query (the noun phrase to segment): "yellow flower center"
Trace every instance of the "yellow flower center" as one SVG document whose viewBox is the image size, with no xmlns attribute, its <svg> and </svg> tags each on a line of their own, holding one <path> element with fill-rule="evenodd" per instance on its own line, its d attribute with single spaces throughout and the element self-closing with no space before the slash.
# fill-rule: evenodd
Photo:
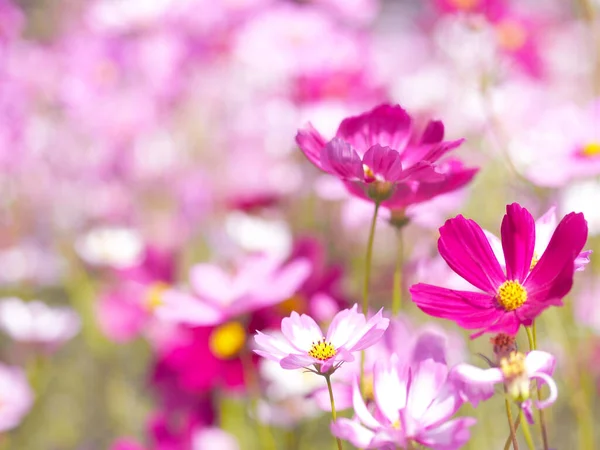
<svg viewBox="0 0 600 450">
<path fill-rule="evenodd" d="M 221 359 L 229 359 L 236 356 L 243 348 L 246 341 L 246 329 L 238 322 L 229 322 L 217 327 L 211 334 L 209 340 L 209 347 L 212 353 L 217 357 Z"/>
<path fill-rule="evenodd" d="M 527 374 L 525 362 L 525 355 L 519 352 L 511 352 L 509 356 L 501 359 L 500 364 L 500 368 L 503 375 L 507 393 L 516 401 L 522 402 L 528 399 L 530 395 L 530 382 Z"/>
<path fill-rule="evenodd" d="M 158 307 L 163 305 L 162 297 L 164 292 L 169 288 L 168 284 L 162 282 L 158 282 L 151 285 L 148 289 L 146 293 L 145 300 L 145 305 L 147 309 L 151 312 L 155 311 Z"/>
<path fill-rule="evenodd" d="M 600 156 L 600 142 L 590 142 L 582 147 L 581 152 L 582 156 L 591 158 L 593 157 Z"/>
<path fill-rule="evenodd" d="M 500 305 L 507 311 L 512 311 L 523 305 L 527 299 L 527 292 L 523 286 L 517 281 L 510 280 L 506 281 L 499 287 L 498 292 L 497 299 Z"/>
<path fill-rule="evenodd" d="M 335 348 L 331 343 L 328 342 L 327 343 L 323 337 L 321 340 L 316 343 L 314 343 L 308 353 L 312 357 L 317 359 L 321 361 L 325 361 L 335 356 L 337 352 Z"/>
<path fill-rule="evenodd" d="M 516 51 L 523 47 L 527 40 L 527 31 L 521 24 L 512 20 L 508 19 L 499 23 L 496 27 L 496 32 L 499 45 L 502 48 L 509 51 Z"/>
<path fill-rule="evenodd" d="M 453 6 L 458 9 L 465 10 L 471 10 L 479 6 L 481 0 L 450 0 L 450 5 Z"/>
</svg>

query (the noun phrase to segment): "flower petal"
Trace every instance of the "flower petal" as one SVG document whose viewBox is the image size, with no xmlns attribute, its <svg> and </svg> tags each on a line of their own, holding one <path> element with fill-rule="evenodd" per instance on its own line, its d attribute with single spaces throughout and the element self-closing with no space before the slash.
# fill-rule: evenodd
<svg viewBox="0 0 600 450">
<path fill-rule="evenodd" d="M 531 213 L 516 203 L 507 206 L 505 215 L 502 222 L 501 229 L 502 246 L 506 263 L 506 273 L 507 279 L 512 280 L 524 281 L 530 270 L 536 240 L 535 229 L 535 223 Z"/>
<path fill-rule="evenodd" d="M 374 344 L 383 336 L 389 325 L 389 319 L 382 317 L 383 309 L 382 307 L 377 313 L 366 322 L 361 328 L 356 330 L 355 334 L 353 334 L 344 346 L 346 348 L 350 351 L 360 351 L 372 346 Z"/>
<path fill-rule="evenodd" d="M 334 397 L 336 410 L 341 411 L 353 407 L 353 397 L 352 386 L 346 383 L 336 382 L 332 381 L 332 390 Z M 311 396 L 315 401 L 317 405 L 321 410 L 331 412 L 331 405 L 328 388 L 325 386 L 314 391 Z"/>
<path fill-rule="evenodd" d="M 391 425 L 400 419 L 399 411 L 406 406 L 407 396 L 407 383 L 408 377 L 404 375 L 405 368 L 400 365 L 399 360 L 396 354 L 393 353 L 389 361 L 383 360 L 377 361 L 374 368 L 373 390 L 376 403 L 378 408 Z"/>
<path fill-rule="evenodd" d="M 334 317 L 328 329 L 326 340 L 332 344 L 336 349 L 345 346 L 346 344 L 358 330 L 364 326 L 366 322 L 364 314 L 357 312 L 358 306 L 356 303 L 352 308 L 343 310 L 337 313 Z"/>
<path fill-rule="evenodd" d="M 283 336 L 278 337 L 265 334 L 257 330 L 257 333 L 254 337 L 258 349 L 254 350 L 257 354 L 271 360 L 278 362 L 283 358 L 297 351 Z"/>
<path fill-rule="evenodd" d="M 372 429 L 378 429 L 381 425 L 373 416 L 367 407 L 362 397 L 360 390 L 358 377 L 355 377 L 352 384 L 352 405 L 355 413 L 358 419 L 366 426 Z M 336 400 L 336 406 L 337 404 L 337 398 Z"/>
<path fill-rule="evenodd" d="M 281 329 L 283 334 L 296 349 L 301 352 L 307 352 L 311 349 L 312 345 L 324 337 L 320 328 L 310 316 L 304 314 L 300 315 L 297 312 L 293 311 L 289 317 L 287 317 L 282 320 Z"/>
<path fill-rule="evenodd" d="M 450 417 L 456 413 L 464 401 L 460 394 L 457 391 L 453 383 L 448 381 L 443 386 L 437 394 L 434 399 L 420 419 L 421 426 L 427 428 L 434 427 L 447 421 Z"/>
<path fill-rule="evenodd" d="M 210 264 L 197 264 L 192 267 L 190 271 L 190 284 L 195 294 L 204 299 L 218 305 L 228 305 L 234 300 L 235 294 L 232 289 L 233 279 L 224 271 L 218 266 Z"/>
<path fill-rule="evenodd" d="M 529 378 L 541 380 L 548 386 L 549 390 L 549 396 L 543 400 L 535 401 L 536 408 L 540 409 L 544 409 L 552 405 L 556 401 L 558 393 L 557 387 L 553 379 L 548 375 L 542 372 L 539 372 L 534 374 Z"/>
<path fill-rule="evenodd" d="M 467 364 L 458 364 L 449 373 L 448 378 L 454 385 L 465 401 L 469 402 L 475 406 L 481 401 L 486 400 L 492 397 L 495 389 L 493 384 L 503 382 L 503 375 L 499 368 L 483 369 Z"/>
<path fill-rule="evenodd" d="M 316 361 L 315 359 L 307 355 L 299 354 L 292 354 L 280 360 L 280 365 L 283 369 L 294 370 L 292 369 L 306 368 L 314 364 Z"/>
<path fill-rule="evenodd" d="M 357 153 L 350 144 L 338 138 L 333 138 L 323 149 L 321 153 L 321 167 L 327 172 L 337 176 L 344 180 L 364 180 L 364 174 L 362 162 Z"/>
<path fill-rule="evenodd" d="M 411 371 L 411 380 L 406 407 L 411 417 L 419 421 L 433 402 L 446 380 L 448 372 L 446 364 L 437 362 L 432 359 L 425 359 L 412 364 Z"/>
<path fill-rule="evenodd" d="M 321 161 L 321 151 L 326 146 L 327 142 L 325 138 L 310 124 L 307 124 L 305 129 L 299 130 L 296 136 L 296 142 L 309 161 L 322 170 Z"/>
<path fill-rule="evenodd" d="M 162 320 L 197 326 L 205 326 L 216 325 L 226 320 L 228 316 L 226 310 L 221 309 L 194 296 L 174 289 L 170 289 L 163 292 L 161 296 L 162 304 L 156 308 L 155 312 L 156 316 Z"/>
<path fill-rule="evenodd" d="M 475 286 L 483 291 L 495 294 L 497 289 L 505 280 L 504 274 L 480 226 L 472 220 L 465 219 L 461 214 L 453 219 L 449 219 L 440 229 L 440 237 L 438 241 L 438 247 L 440 254 L 451 268 L 458 274 Z"/>
<path fill-rule="evenodd" d="M 556 361 L 555 357 L 549 353 L 543 351 L 535 350 L 529 352 L 526 357 L 525 361 L 527 370 L 529 376 L 531 376 L 535 373 L 542 372 L 548 375 L 552 375 L 554 371 L 555 367 Z"/>
<path fill-rule="evenodd" d="M 456 450 L 462 447 L 470 438 L 470 432 L 469 428 L 476 423 L 476 419 L 469 417 L 465 417 L 449 421 L 435 428 L 428 429 L 417 437 L 417 441 L 421 444 L 437 450 Z"/>
<path fill-rule="evenodd" d="M 364 427 L 356 421 L 345 418 L 340 418 L 331 424 L 331 433 L 338 438 L 348 441 L 356 447 L 364 449 L 371 448 L 370 444 L 375 435 L 375 433 Z"/>
<path fill-rule="evenodd" d="M 376 144 L 369 148 L 363 157 L 362 162 L 365 165 L 372 171 L 376 179 L 382 181 L 396 181 L 403 177 L 403 168 L 399 153 L 395 150 Z"/>
</svg>

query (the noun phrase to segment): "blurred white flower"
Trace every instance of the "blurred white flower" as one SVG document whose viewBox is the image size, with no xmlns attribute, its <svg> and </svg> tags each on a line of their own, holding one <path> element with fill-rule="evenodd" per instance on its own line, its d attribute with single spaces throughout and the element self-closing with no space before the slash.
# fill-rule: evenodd
<svg viewBox="0 0 600 450">
<path fill-rule="evenodd" d="M 86 262 L 93 265 L 108 266 L 115 268 L 123 268 L 130 267 L 138 263 L 142 260 L 144 247 L 142 239 L 140 235 L 136 230 L 119 227 L 98 227 L 77 239 L 75 244 L 75 248 L 80 257 Z"/>
<path fill-rule="evenodd" d="M 12 429 L 19 425 L 23 418 L 31 408 L 34 395 L 29 385 L 24 371 L 18 367 L 10 367 L 0 363 L 0 433 Z"/>
<path fill-rule="evenodd" d="M 239 450 L 240 446 L 236 438 L 229 433 L 219 428 L 212 427 L 201 429 L 195 432 L 192 438 L 192 450 L 205 450 L 209 449 L 230 450 Z"/>
</svg>

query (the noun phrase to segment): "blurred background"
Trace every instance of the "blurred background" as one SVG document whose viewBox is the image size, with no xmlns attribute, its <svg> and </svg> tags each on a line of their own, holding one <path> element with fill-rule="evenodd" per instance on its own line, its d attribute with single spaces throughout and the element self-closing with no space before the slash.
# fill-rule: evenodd
<svg viewBox="0 0 600 450">
<path fill-rule="evenodd" d="M 407 289 L 415 282 L 449 283 L 450 272 L 436 252 L 437 231 L 447 218 L 461 213 L 497 235 L 506 204 L 518 201 L 538 217 L 554 206 L 560 217 L 569 211 L 584 211 L 591 235 L 585 249 L 600 250 L 600 33 L 600 3 L 589 0 L 0 0 L 0 369 L 0 436 L 2 450 L 198 450 L 224 448 L 266 449 L 258 424 L 268 424 L 279 449 L 329 448 L 328 416 L 311 403 L 314 381 L 282 373 L 251 356 L 242 361 L 240 348 L 251 349 L 254 330 L 273 328 L 292 310 L 318 312 L 324 323 L 339 309 L 359 301 L 372 205 L 347 193 L 340 182 L 314 168 L 296 146 L 295 133 L 308 122 L 330 139 L 342 119 L 386 102 L 402 105 L 420 125 L 431 119 L 443 120 L 447 139 L 467 138 L 455 155 L 479 173 L 467 187 L 409 207 L 402 213 L 411 221 L 404 231 L 402 312 L 413 327 L 435 321 L 451 336 L 453 360 L 483 364 L 477 353 L 491 354 L 486 336 L 473 341 L 454 324 L 430 319 L 411 303 Z M 286 262 L 302 257 L 311 260 L 311 274 L 294 295 L 247 318 L 240 342 L 227 340 L 225 352 L 215 350 L 216 328 L 165 323 L 153 314 L 166 288 L 187 289 L 189 268 L 207 262 L 226 267 L 254 252 L 265 252 Z M 547 412 L 552 447 L 590 450 L 600 445 L 597 431 L 600 343 L 599 266 L 595 256 L 583 273 L 579 273 L 565 307 L 548 310 L 539 321 L 539 347 L 558 356 L 559 401 Z M 387 224 L 390 212 L 382 211 L 375 239 L 371 305 L 390 305 L 396 253 L 395 229 Z M 466 449 L 501 449 L 508 434 L 501 400 L 461 411 L 479 418 Z M 15 401 L 16 411 L 2 413 L 3 403 Z M 244 373 L 244 363 L 253 366 L 253 382 Z"/>
</svg>

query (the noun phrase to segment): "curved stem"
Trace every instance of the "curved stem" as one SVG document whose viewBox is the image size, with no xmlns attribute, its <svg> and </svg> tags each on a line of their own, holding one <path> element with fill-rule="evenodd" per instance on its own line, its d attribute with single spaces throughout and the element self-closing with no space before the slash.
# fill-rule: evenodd
<svg viewBox="0 0 600 450">
<path fill-rule="evenodd" d="M 544 450 L 548 450 L 549 446 L 546 426 L 545 422 L 545 418 L 543 410 L 539 409 L 538 410 L 540 425 L 540 431 L 542 438 L 543 446 Z M 530 350 L 536 350 L 537 346 L 536 345 L 537 341 L 536 330 L 536 324 L 535 319 L 532 324 L 532 334 L 530 342 Z M 536 389 L 538 401 L 541 401 L 541 389 L 539 384 L 536 379 Z"/>
<path fill-rule="evenodd" d="M 337 417 L 334 398 L 333 393 L 330 377 L 330 374 L 329 374 L 324 375 L 324 376 L 326 380 L 329 393 L 331 407 L 332 417 L 333 421 L 336 421 Z M 338 450 L 342 450 L 342 444 L 340 439 L 336 437 L 336 441 L 338 449 Z"/>
<path fill-rule="evenodd" d="M 403 246 L 403 237 L 402 230 L 401 228 L 397 230 L 397 249 L 396 264 L 394 276 L 393 292 L 392 303 L 392 315 L 395 316 L 399 313 L 402 303 L 402 278 L 403 256 L 404 251 Z"/>
<path fill-rule="evenodd" d="M 510 440 L 512 441 L 512 445 L 514 450 L 519 450 L 518 442 L 516 436 L 516 431 L 515 424 L 513 424 L 513 420 L 510 403 L 507 397 L 505 395 L 505 405 L 506 413 L 510 430 Z"/>
<path fill-rule="evenodd" d="M 504 450 L 509 450 L 510 447 L 512 442 L 512 431 L 511 429 L 511 434 L 507 437 L 504 448 Z M 515 436 L 520 424 L 520 422 L 521 416 L 519 415 L 518 415 L 514 423 Z"/>
<path fill-rule="evenodd" d="M 529 427 L 529 425 L 526 419 L 522 410 L 521 408 L 520 412 L 520 416 L 522 424 L 522 430 L 529 450 L 535 450 L 535 448 Z"/>
<path fill-rule="evenodd" d="M 530 350 L 534 350 L 535 348 L 533 337 L 532 333 L 531 332 L 530 327 L 524 326 L 528 338 L 528 342 L 529 344 Z"/>
<path fill-rule="evenodd" d="M 368 314 L 369 287 L 374 238 L 377 218 L 380 204 L 376 202 L 370 227 L 365 260 L 365 272 L 363 288 L 362 311 L 365 316 Z M 360 371 L 361 391 L 363 388 L 363 384 L 365 360 L 365 350 L 361 351 Z"/>
</svg>

